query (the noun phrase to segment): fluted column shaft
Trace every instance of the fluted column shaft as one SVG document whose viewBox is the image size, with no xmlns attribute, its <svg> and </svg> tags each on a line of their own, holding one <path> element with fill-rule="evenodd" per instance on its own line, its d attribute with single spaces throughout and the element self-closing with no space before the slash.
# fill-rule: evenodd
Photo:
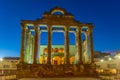
<svg viewBox="0 0 120 80">
<path fill-rule="evenodd" d="M 51 64 L 51 46 L 52 48 L 51 41 L 51 36 L 52 30 L 51 32 L 52 27 L 51 29 L 52 26 L 48 25 L 48 53 L 47 60 L 47 64 Z"/>
<path fill-rule="evenodd" d="M 26 28 L 24 24 L 21 24 L 22 28 L 22 32 L 21 43 L 21 50 L 20 54 L 21 52 L 20 58 L 20 62 L 23 63 L 24 63 L 24 58 L 25 46 L 25 38 Z"/>
<path fill-rule="evenodd" d="M 76 42 L 75 45 L 75 61 L 77 65 L 78 62 L 78 40 L 77 35 L 78 37 L 77 32 L 78 31 L 74 32 Z"/>
<path fill-rule="evenodd" d="M 32 40 L 32 33 L 30 31 L 29 34 L 30 39 L 28 40 L 30 40 L 29 47 L 29 63 L 32 63 L 33 49 L 33 45 Z"/>
<path fill-rule="evenodd" d="M 37 27 L 40 27 L 36 24 L 34 24 L 35 33 L 34 38 L 35 38 L 34 45 L 34 55 L 33 64 L 36 64 L 37 62 L 37 55 L 39 51 L 37 50 L 39 50 L 38 47 L 39 44 L 38 43 L 39 39 L 38 41 L 39 37 L 39 28 Z"/>
<path fill-rule="evenodd" d="M 94 63 L 94 55 L 93 42 L 93 34 L 92 36 L 93 27 L 91 27 L 89 28 L 90 32 L 90 45 L 91 57 L 91 63 Z"/>
<path fill-rule="evenodd" d="M 32 38 L 32 64 L 34 60 L 34 44 L 35 40 L 33 35 Z"/>
<path fill-rule="evenodd" d="M 65 58 L 65 64 L 69 64 L 70 63 L 69 58 L 69 26 L 66 26 L 65 29 L 65 55 L 64 53 L 65 57 L 64 60 Z"/>
<path fill-rule="evenodd" d="M 83 63 L 86 63 L 84 64 L 91 62 L 89 58 L 90 54 L 89 56 L 89 50 L 88 52 L 90 45 L 89 47 L 89 43 L 87 42 L 89 42 L 88 31 L 86 31 L 84 32 L 85 38 L 85 39 L 83 43 L 84 50 L 83 53 L 84 56 Z"/>
<path fill-rule="evenodd" d="M 78 49 L 77 48 L 78 52 L 78 64 L 84 63 L 82 61 L 82 45 L 81 32 L 81 27 L 79 25 L 78 30 L 76 35 L 77 37 L 76 36 L 77 40 L 76 38 L 78 45 L 77 43 L 77 47 Z"/>
<path fill-rule="evenodd" d="M 30 41 L 29 30 L 30 29 L 26 28 L 26 40 L 25 38 L 26 42 L 25 40 L 26 44 L 24 45 L 26 45 L 24 59 L 25 57 L 24 62 L 27 63 L 28 63 L 29 59 L 29 48 L 30 42 L 29 44 Z"/>
<path fill-rule="evenodd" d="M 40 30 L 38 33 L 38 58 L 40 64 Z M 39 28 L 38 27 L 38 29 L 39 29 Z"/>
</svg>

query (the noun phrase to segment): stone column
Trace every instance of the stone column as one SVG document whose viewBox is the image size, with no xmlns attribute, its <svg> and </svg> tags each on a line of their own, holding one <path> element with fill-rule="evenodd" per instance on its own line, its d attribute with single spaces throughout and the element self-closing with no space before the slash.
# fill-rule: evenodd
<svg viewBox="0 0 120 80">
<path fill-rule="evenodd" d="M 38 26 L 38 31 L 39 29 L 38 34 L 38 59 L 39 61 L 38 62 L 40 63 L 40 28 Z"/>
<path fill-rule="evenodd" d="M 85 39 L 83 43 L 84 50 L 83 51 L 83 57 L 84 55 L 83 63 L 85 63 L 85 64 L 90 62 L 90 61 L 89 57 L 90 59 L 89 54 L 89 43 L 88 39 L 89 41 L 88 31 L 84 31 Z"/>
<path fill-rule="evenodd" d="M 34 24 L 35 33 L 34 37 L 35 41 L 34 42 L 34 55 L 33 64 L 37 64 L 37 55 L 39 51 L 37 50 L 39 50 L 38 47 L 39 44 L 38 43 L 39 39 L 38 41 L 39 37 L 39 28 L 38 24 Z"/>
<path fill-rule="evenodd" d="M 20 63 L 24 63 L 24 58 L 25 46 L 25 38 L 26 28 L 25 24 L 21 24 L 22 28 L 22 32 L 21 43 L 21 50 L 20 54 L 21 52 L 20 59 Z"/>
<path fill-rule="evenodd" d="M 51 64 L 51 46 L 52 48 L 51 40 L 51 36 L 52 38 L 51 34 L 52 30 L 51 32 L 52 26 L 50 25 L 48 25 L 48 53 L 47 60 L 47 64 Z"/>
<path fill-rule="evenodd" d="M 76 42 L 75 45 L 75 62 L 77 65 L 78 61 L 78 47 L 77 34 L 77 28 L 76 31 L 74 33 Z"/>
<path fill-rule="evenodd" d="M 33 55 L 34 57 L 34 41 L 35 43 L 34 34 L 32 37 L 32 57 L 31 55 L 32 59 L 33 60 L 31 60 L 33 64 L 34 59 Z"/>
<path fill-rule="evenodd" d="M 31 32 L 29 32 L 29 63 L 31 64 L 33 60 L 33 56 L 32 58 L 34 52 L 33 51 L 33 42 L 32 41 L 33 37 Z"/>
<path fill-rule="evenodd" d="M 30 58 L 31 60 L 31 55 L 30 57 L 31 53 L 31 33 L 29 29 L 29 45 L 28 49 L 29 47 L 28 52 L 29 52 L 28 55 L 28 63 L 31 63 Z"/>
<path fill-rule="evenodd" d="M 28 62 L 29 60 L 29 48 L 30 42 L 29 44 L 30 41 L 29 30 L 27 26 L 26 31 L 26 40 L 25 38 L 26 42 L 25 40 L 26 44 L 24 45 L 26 45 L 24 57 L 25 58 L 24 61 L 26 63 L 30 63 Z"/>
<path fill-rule="evenodd" d="M 94 63 L 94 55 L 93 42 L 93 37 L 92 33 L 93 29 L 93 26 L 91 26 L 89 27 L 90 37 L 90 46 L 91 58 L 91 63 Z"/>
<path fill-rule="evenodd" d="M 82 45 L 81 32 L 81 28 L 82 30 L 81 26 L 78 26 L 78 28 L 76 36 L 77 47 L 78 55 L 78 64 L 82 64 L 83 63 L 82 60 Z"/>
<path fill-rule="evenodd" d="M 64 61 L 65 59 L 64 63 L 65 62 L 64 64 L 70 64 L 69 57 L 69 26 L 65 26 L 65 35 L 64 33 L 65 37 L 65 52 L 64 57 L 65 55 Z"/>
</svg>

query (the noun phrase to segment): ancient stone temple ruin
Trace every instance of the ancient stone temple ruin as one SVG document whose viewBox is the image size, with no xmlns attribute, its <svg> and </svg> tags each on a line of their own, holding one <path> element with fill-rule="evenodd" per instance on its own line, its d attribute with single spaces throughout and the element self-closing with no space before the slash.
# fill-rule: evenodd
<svg viewBox="0 0 120 80">
<path fill-rule="evenodd" d="M 17 78 L 33 78 L 52 77 L 92 77 L 96 76 L 96 66 L 94 62 L 94 58 L 93 41 L 92 33 L 93 31 L 93 24 L 91 23 L 82 23 L 74 19 L 74 16 L 70 13 L 68 13 L 65 9 L 58 7 L 54 7 L 56 8 L 52 8 L 49 12 L 45 12 L 42 16 L 42 18 L 34 20 L 21 20 L 22 33 L 21 38 L 21 43 L 20 62 L 17 67 L 18 67 L 17 72 Z M 63 55 L 64 56 L 60 57 L 60 62 L 58 65 L 57 62 L 52 62 L 54 61 L 52 55 L 52 41 L 51 36 L 52 38 L 52 32 L 53 32 L 55 31 L 59 32 L 59 31 L 64 33 L 64 48 Z M 44 36 L 48 38 L 47 52 L 46 56 L 44 56 L 40 55 L 43 53 L 40 53 L 40 34 L 45 31 L 48 33 L 48 36 Z M 73 32 L 74 33 L 76 42 L 74 55 L 71 56 L 70 54 L 69 39 L 69 32 Z M 75 63 L 70 62 L 70 58 L 73 57 L 74 57 L 73 61 L 75 61 Z M 86 36 L 84 37 L 86 38 L 82 39 L 82 35 Z M 43 59 L 43 57 L 45 57 L 45 59 Z M 39 59 L 41 59 L 42 57 L 42 60 Z"/>
</svg>

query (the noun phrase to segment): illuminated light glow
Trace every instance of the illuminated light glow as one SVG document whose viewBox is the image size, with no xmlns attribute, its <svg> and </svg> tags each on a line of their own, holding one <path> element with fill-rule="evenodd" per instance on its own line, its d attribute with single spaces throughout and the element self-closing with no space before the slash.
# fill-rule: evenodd
<svg viewBox="0 0 120 80">
<path fill-rule="evenodd" d="M 60 65 L 61 64 L 60 60 L 61 62 L 61 58 L 59 56 L 55 56 L 53 59 L 53 60 L 52 64 L 56 64 Z"/>
<path fill-rule="evenodd" d="M 2 57 L 1 59 L 0 57 L 0 61 L 3 61 Z"/>
<path fill-rule="evenodd" d="M 112 73 L 116 74 L 117 72 L 117 70 L 115 69 L 110 70 L 112 71 Z"/>
<path fill-rule="evenodd" d="M 75 58 L 76 57 L 71 57 L 70 60 L 70 64 L 74 64 Z"/>
<path fill-rule="evenodd" d="M 103 58 L 102 60 L 101 58 L 100 62 L 104 62 Z"/>
<path fill-rule="evenodd" d="M 115 57 L 116 59 L 120 59 L 120 55 L 116 55 Z"/>
<path fill-rule="evenodd" d="M 118 56 L 118 59 L 120 59 L 120 56 Z"/>
<path fill-rule="evenodd" d="M 113 59 L 111 58 L 108 59 L 109 61 Z"/>
</svg>

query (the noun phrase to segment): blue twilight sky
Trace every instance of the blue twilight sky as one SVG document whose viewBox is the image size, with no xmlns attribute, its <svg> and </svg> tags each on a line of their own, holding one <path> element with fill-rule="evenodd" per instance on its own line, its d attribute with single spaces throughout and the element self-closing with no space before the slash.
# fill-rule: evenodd
<svg viewBox="0 0 120 80">
<path fill-rule="evenodd" d="M 74 15 L 75 19 L 85 23 L 88 22 L 94 23 L 94 30 L 93 34 L 94 38 L 94 49 L 98 51 L 116 50 L 120 50 L 120 0 L 0 0 L 0 57 L 7 56 L 19 56 L 20 52 L 20 43 L 21 33 L 20 20 L 24 20 L 22 19 L 29 20 L 34 20 L 37 18 L 41 18 L 42 14 L 46 11 L 49 11 L 49 9 L 55 7 L 55 6 L 59 6 L 66 9 L 67 11 L 72 13 Z M 57 40 L 56 38 L 58 37 L 54 35 L 53 40 L 57 43 L 63 43 L 63 40 L 61 36 L 62 34 L 55 34 L 60 36 Z M 45 40 L 42 40 L 44 41 L 43 42 L 40 42 L 44 44 Z M 73 43 L 74 40 L 71 40 L 71 43 Z M 40 38 L 44 38 L 44 36 L 43 36 Z M 74 37 L 73 35 L 70 36 Z M 58 40 L 60 41 L 55 41 Z"/>
</svg>

